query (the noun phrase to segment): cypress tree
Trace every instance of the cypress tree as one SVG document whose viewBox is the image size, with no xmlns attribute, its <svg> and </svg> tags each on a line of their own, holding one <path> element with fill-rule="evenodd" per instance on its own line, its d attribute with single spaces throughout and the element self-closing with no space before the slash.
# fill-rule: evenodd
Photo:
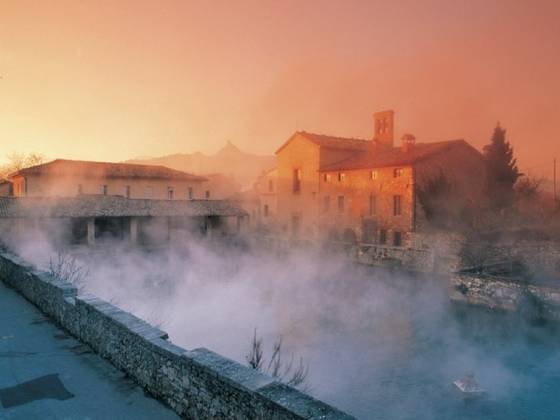
<svg viewBox="0 0 560 420">
<path fill-rule="evenodd" d="M 506 139 L 506 130 L 498 123 L 494 130 L 490 144 L 484 147 L 484 155 L 486 160 L 487 170 L 487 190 L 491 207 L 497 210 L 501 210 L 511 206 L 514 200 L 514 186 L 518 178 L 522 175 L 518 169 L 513 148 Z"/>
</svg>

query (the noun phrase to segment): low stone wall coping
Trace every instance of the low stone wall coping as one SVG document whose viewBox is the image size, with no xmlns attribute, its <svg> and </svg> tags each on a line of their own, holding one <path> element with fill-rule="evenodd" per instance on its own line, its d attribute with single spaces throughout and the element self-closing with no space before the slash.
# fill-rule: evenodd
<svg viewBox="0 0 560 420">
<path fill-rule="evenodd" d="M 243 389 L 254 391 L 275 381 L 272 377 L 263 374 L 253 369 L 250 369 L 230 359 L 224 357 L 212 351 L 205 348 L 198 348 L 188 352 L 183 356 L 192 360 L 200 365 L 208 368 L 214 371 L 219 375 L 229 380 L 235 386 L 241 385 Z"/>
<path fill-rule="evenodd" d="M 78 293 L 78 289 L 70 283 L 54 278 L 47 272 L 38 270 L 17 256 L 0 251 L 0 280 L 15 289 L 65 329 L 128 374 L 155 396 L 167 404 L 180 415 L 189 418 L 272 420 L 279 419 L 351 419 L 352 417 L 296 389 L 281 383 L 275 379 L 204 348 L 200 348 L 189 351 L 168 341 L 167 333 L 101 299 L 89 293 Z"/>
</svg>

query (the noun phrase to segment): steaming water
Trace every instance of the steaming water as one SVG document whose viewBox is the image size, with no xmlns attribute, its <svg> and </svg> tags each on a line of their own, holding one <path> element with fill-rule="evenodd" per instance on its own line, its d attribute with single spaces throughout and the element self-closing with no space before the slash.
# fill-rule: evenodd
<svg viewBox="0 0 560 420">
<path fill-rule="evenodd" d="M 91 270 L 84 284 L 86 289 L 162 327 L 174 342 L 187 348 L 205 347 L 244 363 L 255 327 L 268 350 L 280 335 L 284 343 L 284 359 L 303 357 L 310 369 L 308 384 L 313 395 L 362 419 L 560 419 L 560 333 L 555 326 L 532 325 L 512 316 L 470 308 L 459 308 L 449 304 L 444 280 L 377 272 L 348 265 L 331 256 L 295 253 L 278 258 L 210 250 L 191 245 L 185 253 L 171 254 L 88 253 L 79 257 Z M 483 399 L 468 399 L 452 386 L 452 381 L 471 372 L 488 393 Z"/>
</svg>

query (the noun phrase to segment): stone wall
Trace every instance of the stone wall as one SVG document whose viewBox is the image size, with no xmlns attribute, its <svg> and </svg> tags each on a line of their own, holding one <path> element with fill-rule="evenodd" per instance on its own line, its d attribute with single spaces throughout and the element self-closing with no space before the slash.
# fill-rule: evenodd
<svg viewBox="0 0 560 420">
<path fill-rule="evenodd" d="M 480 276 L 468 274 L 457 274 L 450 279 L 450 297 L 452 301 L 494 309 L 508 311 L 522 311 L 531 317 L 560 321 L 560 288 L 554 287 L 548 287 L 526 284 L 496 277 Z"/>
<path fill-rule="evenodd" d="M 79 293 L 74 286 L 37 269 L 11 254 L 0 252 L 0 279 L 19 292 L 63 328 L 132 377 L 139 384 L 157 398 L 164 402 L 185 419 L 351 419 L 352 417 L 274 379 L 203 348 L 188 351 L 169 342 L 167 334 L 126 312 L 92 295 Z"/>
<path fill-rule="evenodd" d="M 305 252 L 321 252 L 327 250 L 352 262 L 364 265 L 389 268 L 399 268 L 409 271 L 428 273 L 440 273 L 449 274 L 458 270 L 458 260 L 455 256 L 437 252 L 432 249 L 409 248 L 359 243 L 355 244 L 341 241 L 318 241 L 289 238 L 273 235 L 254 235 L 248 238 L 253 249 L 264 250 L 275 253 L 283 254 L 299 249 Z"/>
<path fill-rule="evenodd" d="M 409 166 L 400 166 L 371 169 L 361 169 L 320 173 L 329 176 L 329 181 L 321 180 L 319 201 L 323 203 L 327 198 L 330 203 L 329 209 L 322 207 L 319 213 L 320 224 L 324 233 L 335 230 L 342 234 L 347 229 L 353 230 L 358 238 L 373 243 L 379 243 L 380 230 L 386 230 L 386 244 L 394 244 L 394 232 L 400 232 L 403 244 L 410 244 L 409 232 L 413 231 L 414 211 L 414 190 L 413 169 Z M 373 227 L 371 237 L 366 239 L 363 232 L 364 222 L 368 223 Z M 394 215 L 394 196 L 400 196 L 400 214 Z M 337 208 L 337 197 L 344 197 L 345 205 L 342 211 Z M 344 179 L 339 182 L 338 177 L 339 172 L 344 173 Z M 400 176 L 395 177 L 396 169 L 400 169 Z"/>
</svg>

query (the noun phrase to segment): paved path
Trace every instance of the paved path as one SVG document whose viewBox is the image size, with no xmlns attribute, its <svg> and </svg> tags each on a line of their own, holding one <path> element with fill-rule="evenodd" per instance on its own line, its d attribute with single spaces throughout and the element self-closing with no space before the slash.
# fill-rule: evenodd
<svg viewBox="0 0 560 420">
<path fill-rule="evenodd" d="M 35 420 L 124 419 L 177 419 L 176 414 L 154 399 L 144 394 L 143 390 L 108 362 L 92 353 L 90 349 L 68 335 L 56 326 L 36 308 L 13 290 L 8 288 L 0 280 L 0 419 Z"/>
</svg>

